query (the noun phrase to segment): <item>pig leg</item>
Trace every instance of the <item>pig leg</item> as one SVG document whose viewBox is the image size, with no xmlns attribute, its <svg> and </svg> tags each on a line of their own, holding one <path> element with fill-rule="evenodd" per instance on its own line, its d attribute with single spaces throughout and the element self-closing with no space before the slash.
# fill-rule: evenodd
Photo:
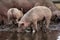
<svg viewBox="0 0 60 40">
<path fill-rule="evenodd" d="M 46 22 L 46 28 L 48 29 L 49 28 L 50 20 L 51 19 L 47 19 Z"/>
<path fill-rule="evenodd" d="M 8 24 L 11 24 L 12 22 L 10 19 L 10 15 L 8 15 Z"/>
<path fill-rule="evenodd" d="M 16 23 L 18 23 L 20 17 L 18 16 L 16 20 Z"/>
<path fill-rule="evenodd" d="M 16 23 L 18 23 L 18 17 L 16 20 Z"/>
<path fill-rule="evenodd" d="M 46 28 L 45 33 L 47 31 L 48 33 L 49 29 L 50 19 L 46 20 Z"/>
<path fill-rule="evenodd" d="M 8 14 L 7 13 L 8 20 L 8 24 L 10 20 L 10 16 L 12 15 Z"/>
<path fill-rule="evenodd" d="M 17 17 L 16 21 L 18 24 L 18 18 L 19 20 L 20 16 L 15 16 Z"/>
<path fill-rule="evenodd" d="M 48 19 L 47 22 L 46 28 L 50 27 L 49 26 L 50 21 Z"/>
<path fill-rule="evenodd" d="M 40 30 L 45 31 L 46 27 L 44 27 L 44 21 L 40 21 L 40 25 L 38 26 L 40 26 Z"/>
<path fill-rule="evenodd" d="M 20 24 L 18 24 L 17 32 L 20 32 Z"/>
<path fill-rule="evenodd" d="M 33 25 L 33 27 L 34 25 L 33 30 L 38 31 L 37 25 L 37 21 L 34 21 Z"/>
</svg>

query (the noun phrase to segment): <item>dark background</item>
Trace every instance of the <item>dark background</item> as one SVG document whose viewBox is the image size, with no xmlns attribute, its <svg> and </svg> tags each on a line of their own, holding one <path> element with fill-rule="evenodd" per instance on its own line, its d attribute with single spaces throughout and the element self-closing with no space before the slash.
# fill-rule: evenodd
<svg viewBox="0 0 60 40">
<path fill-rule="evenodd" d="M 60 3 L 60 0 L 51 0 L 55 3 Z"/>
</svg>

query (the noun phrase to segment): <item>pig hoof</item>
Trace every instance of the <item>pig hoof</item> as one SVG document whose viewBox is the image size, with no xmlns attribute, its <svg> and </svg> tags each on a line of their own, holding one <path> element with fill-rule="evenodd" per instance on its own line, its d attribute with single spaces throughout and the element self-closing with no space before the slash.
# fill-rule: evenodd
<svg viewBox="0 0 60 40">
<path fill-rule="evenodd" d="M 35 33 L 37 31 L 33 30 L 32 33 Z"/>
</svg>

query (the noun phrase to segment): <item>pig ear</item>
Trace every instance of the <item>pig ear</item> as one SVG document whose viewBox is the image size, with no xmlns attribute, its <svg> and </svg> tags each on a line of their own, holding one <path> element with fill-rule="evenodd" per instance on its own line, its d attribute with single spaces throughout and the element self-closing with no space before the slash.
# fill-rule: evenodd
<svg viewBox="0 0 60 40">
<path fill-rule="evenodd" d="M 22 13 L 23 12 L 23 8 L 21 8 Z"/>
</svg>

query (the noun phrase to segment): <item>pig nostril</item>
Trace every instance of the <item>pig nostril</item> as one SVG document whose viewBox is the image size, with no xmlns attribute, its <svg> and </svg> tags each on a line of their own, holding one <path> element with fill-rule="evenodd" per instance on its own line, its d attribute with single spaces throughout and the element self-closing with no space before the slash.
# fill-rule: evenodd
<svg viewBox="0 0 60 40">
<path fill-rule="evenodd" d="M 22 19 L 20 18 L 17 20 L 20 21 Z"/>
</svg>

